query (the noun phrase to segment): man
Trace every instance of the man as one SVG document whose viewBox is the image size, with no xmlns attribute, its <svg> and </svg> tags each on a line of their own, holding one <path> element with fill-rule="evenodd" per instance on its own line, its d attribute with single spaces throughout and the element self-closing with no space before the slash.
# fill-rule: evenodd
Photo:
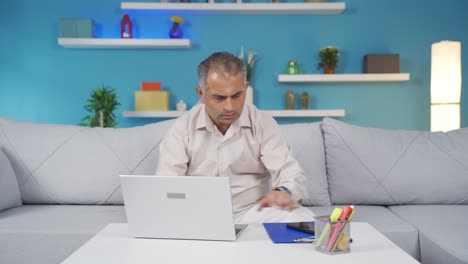
<svg viewBox="0 0 468 264">
<path fill-rule="evenodd" d="M 198 79 L 199 85 L 195 88 L 201 103 L 195 106 L 187 113 L 176 120 L 173 126 L 166 135 L 160 146 L 160 157 L 156 175 L 199 175 L 226 176 L 230 177 L 234 213 L 244 212 L 258 203 L 258 210 L 273 206 L 291 210 L 297 207 L 299 202 L 305 196 L 305 177 L 298 163 L 294 160 L 288 147 L 282 138 L 280 128 L 271 116 L 261 112 L 252 105 L 244 105 L 245 95 L 248 84 L 246 80 L 246 69 L 244 63 L 237 57 L 226 52 L 213 54 L 198 65 Z M 269 175 L 274 190 L 268 192 Z"/>
</svg>

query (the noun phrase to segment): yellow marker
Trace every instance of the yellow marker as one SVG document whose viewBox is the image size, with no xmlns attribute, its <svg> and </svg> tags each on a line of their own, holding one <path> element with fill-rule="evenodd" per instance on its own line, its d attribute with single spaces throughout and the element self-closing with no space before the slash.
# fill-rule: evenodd
<svg viewBox="0 0 468 264">
<path fill-rule="evenodd" d="M 319 247 L 326 239 L 329 236 L 331 228 L 329 223 L 327 223 L 322 232 L 319 239 L 316 243 L 316 247 Z M 330 216 L 330 220 L 331 222 L 336 221 L 338 220 L 342 210 L 341 208 L 335 208 Z"/>
</svg>

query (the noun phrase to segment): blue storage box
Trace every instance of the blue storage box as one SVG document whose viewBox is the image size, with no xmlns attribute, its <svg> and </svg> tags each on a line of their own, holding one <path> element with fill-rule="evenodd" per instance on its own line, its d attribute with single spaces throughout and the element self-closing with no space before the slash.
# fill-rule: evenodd
<svg viewBox="0 0 468 264">
<path fill-rule="evenodd" d="M 60 27 L 59 31 L 59 36 L 63 38 L 94 38 L 94 24 L 92 19 L 87 19 L 67 18 L 62 18 L 59 23 Z"/>
</svg>

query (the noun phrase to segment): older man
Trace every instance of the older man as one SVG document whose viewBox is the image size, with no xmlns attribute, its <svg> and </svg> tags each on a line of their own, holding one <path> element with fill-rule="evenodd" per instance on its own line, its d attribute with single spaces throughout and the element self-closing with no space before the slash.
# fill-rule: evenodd
<svg viewBox="0 0 468 264">
<path fill-rule="evenodd" d="M 258 110 L 255 106 L 244 104 L 246 90 L 248 86 L 246 79 L 246 69 L 244 63 L 237 57 L 226 52 L 212 53 L 212 55 L 198 65 L 198 79 L 199 85 L 195 88 L 201 103 L 195 106 L 187 113 L 176 120 L 173 126 L 166 135 L 160 147 L 160 158 L 156 175 L 195 175 L 226 176 L 230 177 L 234 213 L 244 212 L 258 203 L 258 209 L 273 206 L 290 210 L 295 209 L 305 194 L 305 179 L 302 169 L 293 157 L 281 134 L 280 128 L 272 117 Z M 272 188 L 268 187 L 270 176 Z"/>
</svg>

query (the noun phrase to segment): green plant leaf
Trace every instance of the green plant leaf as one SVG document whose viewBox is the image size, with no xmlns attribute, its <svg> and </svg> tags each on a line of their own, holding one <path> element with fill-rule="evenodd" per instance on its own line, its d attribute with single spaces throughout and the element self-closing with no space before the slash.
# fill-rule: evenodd
<svg viewBox="0 0 468 264">
<path fill-rule="evenodd" d="M 90 99 L 87 99 L 84 109 L 91 114 L 85 117 L 80 121 L 86 121 L 79 124 L 84 125 L 92 127 L 100 126 L 100 112 L 103 111 L 104 121 L 104 127 L 114 127 L 118 124 L 115 120 L 115 116 L 113 112 L 121 105 L 118 101 L 118 97 L 114 89 L 109 87 L 103 86 L 101 88 L 97 88 L 93 90 L 90 94 Z"/>
</svg>

